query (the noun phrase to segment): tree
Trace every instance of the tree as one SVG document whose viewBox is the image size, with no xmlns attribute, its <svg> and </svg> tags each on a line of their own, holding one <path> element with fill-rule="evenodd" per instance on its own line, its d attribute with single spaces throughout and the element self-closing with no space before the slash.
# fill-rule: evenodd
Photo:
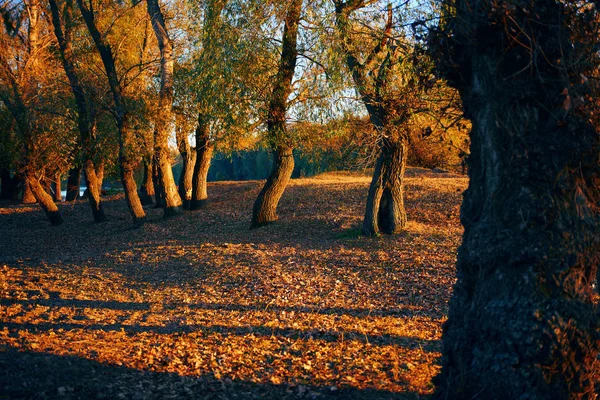
<svg viewBox="0 0 600 400">
<path fill-rule="evenodd" d="M 286 187 L 294 168 L 293 149 L 291 141 L 287 133 L 287 119 L 286 114 L 288 106 L 288 99 L 292 91 L 292 83 L 298 54 L 297 45 L 297 38 L 302 6 L 302 0 L 292 0 L 287 7 L 282 41 L 281 58 L 277 75 L 274 82 L 268 110 L 267 123 L 268 134 L 267 139 L 272 149 L 274 160 L 272 171 L 254 203 L 251 224 L 251 228 L 256 228 L 277 220 L 276 211 L 278 203 Z"/>
<path fill-rule="evenodd" d="M 410 120 L 417 113 L 427 109 L 424 105 L 424 88 L 415 71 L 426 64 L 424 61 L 418 69 L 411 60 L 423 61 L 421 57 L 416 57 L 416 46 L 394 31 L 393 10 L 391 3 L 387 6 L 387 19 L 383 30 L 368 28 L 365 33 L 365 24 L 355 24 L 351 19 L 353 14 L 373 3 L 362 0 L 334 0 L 339 47 L 358 93 L 365 107 L 377 135 L 379 153 L 368 194 L 362 230 L 365 235 L 375 235 L 381 233 L 391 234 L 399 232 L 405 227 L 407 220 L 404 204 L 403 182 L 410 132 Z M 356 41 L 356 36 L 374 39 Z"/>
<path fill-rule="evenodd" d="M 0 42 L 0 79 L 2 83 L 0 90 L 0 97 L 14 119 L 16 130 L 19 134 L 23 149 L 22 160 L 22 167 L 24 178 L 24 199 L 28 189 L 45 212 L 52 225 L 60 225 L 63 221 L 61 214 L 51 196 L 44 188 L 40 182 L 43 170 L 44 153 L 41 148 L 43 141 L 39 140 L 45 131 L 45 122 L 38 113 L 34 113 L 34 105 L 44 97 L 38 92 L 38 88 L 45 88 L 44 79 L 48 77 L 44 69 L 50 65 L 44 65 L 47 60 L 47 36 L 44 23 L 42 6 L 38 0 L 32 0 L 15 6 L 10 9 L 4 5 L 1 9 L 3 20 Z M 20 23 L 25 20 L 25 24 Z"/>
<path fill-rule="evenodd" d="M 76 0 L 90 34 L 101 57 L 113 98 L 114 105 L 113 114 L 116 121 L 119 138 L 119 164 L 126 200 L 135 225 L 143 225 L 146 216 L 137 191 L 137 185 L 134 178 L 134 173 L 136 165 L 133 146 L 134 143 L 132 121 L 129 108 L 124 98 L 122 85 L 117 73 L 113 51 L 105 36 L 100 31 L 97 25 L 92 1 L 82 0 Z"/>
<path fill-rule="evenodd" d="M 77 121 L 83 155 L 83 163 L 88 194 L 88 198 L 94 221 L 99 222 L 107 221 L 101 200 L 102 175 L 103 175 L 102 167 L 98 168 L 94 160 L 93 153 L 94 143 L 93 132 L 94 128 L 80 76 L 75 67 L 76 63 L 72 47 L 73 43 L 73 5 L 72 0 L 65 0 L 62 11 L 63 19 L 56 0 L 49 0 L 55 35 L 58 42 L 64 69 L 74 96 L 77 109 Z M 70 169 L 67 187 L 67 200 L 75 200 L 79 194 L 80 167 Z M 75 186 L 76 193 L 74 197 L 70 194 Z"/>
<path fill-rule="evenodd" d="M 182 202 L 176 187 L 171 166 L 171 160 L 168 141 L 173 123 L 173 76 L 174 72 L 173 45 L 168 33 L 164 17 L 157 0 L 147 0 L 147 8 L 158 43 L 160 54 L 160 86 L 158 110 L 155 121 L 154 155 L 160 191 L 164 198 L 164 218 L 181 213 Z"/>
<path fill-rule="evenodd" d="M 594 44 L 599 32 L 597 3 L 548 0 L 523 1 L 455 0 L 447 3 L 444 23 L 432 43 L 441 56 L 438 68 L 460 92 L 467 117 L 472 121 L 471 153 L 468 159 L 470 183 L 462 204 L 461 217 L 465 230 L 457 261 L 457 281 L 450 304 L 449 318 L 444 326 L 442 371 L 437 378 L 437 399 L 497 398 L 560 399 L 596 398 L 599 342 L 598 333 L 599 320 L 592 298 L 591 286 L 600 260 L 600 231 L 599 227 L 600 175 L 599 167 L 600 139 L 597 129 L 590 123 L 595 105 L 590 93 L 590 73 L 598 68 L 598 54 Z"/>
</svg>

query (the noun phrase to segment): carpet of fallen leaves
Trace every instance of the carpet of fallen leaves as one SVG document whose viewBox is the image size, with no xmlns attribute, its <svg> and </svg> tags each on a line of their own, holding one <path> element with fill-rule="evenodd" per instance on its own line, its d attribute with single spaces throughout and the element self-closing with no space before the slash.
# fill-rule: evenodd
<svg viewBox="0 0 600 400">
<path fill-rule="evenodd" d="M 406 205 L 410 221 L 405 232 L 395 236 L 363 237 L 359 235 L 369 178 L 362 174 L 334 173 L 292 181 L 280 202 L 278 223 L 256 230 L 249 230 L 249 213 L 262 182 L 227 182 L 210 184 L 207 207 L 169 220 L 162 220 L 162 210 L 147 208 L 149 221 L 142 228 L 134 229 L 123 200 L 116 195 L 105 203 L 109 222 L 94 225 L 86 201 L 60 205 L 66 221 L 61 227 L 51 227 L 37 206 L 5 205 L 0 211 L 0 398 L 97 398 L 112 399 L 181 398 L 212 399 L 281 398 L 358 399 L 421 398 L 432 392 L 431 378 L 439 371 L 441 329 L 454 280 L 454 264 L 462 230 L 459 221 L 459 206 L 467 178 L 409 168 L 406 181 Z"/>
</svg>

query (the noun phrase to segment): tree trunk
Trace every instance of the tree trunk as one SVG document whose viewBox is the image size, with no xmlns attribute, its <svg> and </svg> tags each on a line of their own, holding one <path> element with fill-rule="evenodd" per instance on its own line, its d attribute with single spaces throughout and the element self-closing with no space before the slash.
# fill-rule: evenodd
<svg viewBox="0 0 600 400">
<path fill-rule="evenodd" d="M 22 203 L 25 204 L 31 204 L 36 203 L 36 199 L 29 185 L 27 176 L 24 174 L 22 178 L 22 183 L 21 181 L 22 189 Z"/>
<path fill-rule="evenodd" d="M 47 217 L 52 225 L 59 225 L 63 223 L 63 220 L 61 214 L 53 200 L 51 195 L 46 192 L 40 183 L 39 180 L 33 173 L 29 172 L 26 176 L 27 185 L 30 189 L 32 194 L 46 214 Z"/>
<path fill-rule="evenodd" d="M 143 164 L 143 179 L 142 184 L 140 188 L 139 194 L 142 205 L 154 205 L 153 197 L 155 194 L 153 179 L 153 161 L 144 159 Z"/>
<path fill-rule="evenodd" d="M 152 159 L 152 170 L 151 168 L 152 176 L 152 182 L 154 190 L 155 200 L 155 208 L 165 208 L 166 206 L 165 198 L 161 183 L 160 172 L 159 160 L 157 158 L 155 153 Z"/>
<path fill-rule="evenodd" d="M 86 160 L 84 167 L 85 176 L 88 194 L 88 201 L 90 205 L 94 221 L 97 223 L 106 221 L 107 219 L 101 200 L 101 193 L 103 174 L 103 168 L 99 167 L 97 171 L 94 164 L 91 160 Z"/>
<path fill-rule="evenodd" d="M 0 171 L 1 175 L 0 179 L 2 184 L 0 191 L 0 198 L 6 200 L 10 200 L 15 198 L 16 194 L 16 177 L 11 179 L 11 174 L 9 169 L 3 168 Z"/>
<path fill-rule="evenodd" d="M 272 171 L 254 204 L 251 224 L 251 228 L 255 228 L 266 225 L 277 220 L 276 210 L 280 199 L 289 181 L 294 168 L 293 148 L 279 148 L 273 151 L 274 161 Z"/>
<path fill-rule="evenodd" d="M 67 188 L 66 201 L 70 202 L 76 200 L 80 197 L 80 190 L 81 168 L 79 167 L 75 167 L 69 170 L 67 184 Z"/>
<path fill-rule="evenodd" d="M 62 192 L 61 183 L 61 174 L 57 173 L 53 182 L 54 190 L 54 201 L 58 203 L 62 202 L 62 195 L 61 190 Z"/>
<path fill-rule="evenodd" d="M 201 208 L 208 198 L 207 189 L 207 177 L 213 153 L 214 147 L 210 139 L 209 128 L 201 114 L 199 114 L 198 123 L 196 130 L 196 161 L 194 165 L 192 192 L 192 197 L 190 203 L 190 210 L 196 210 Z"/>
<path fill-rule="evenodd" d="M 407 220 L 403 198 L 403 178 L 405 169 L 407 145 L 404 140 L 392 141 L 384 139 L 376 165 L 368 195 L 363 227 L 363 234 L 368 235 L 376 235 L 380 233 L 391 234 L 398 233 L 405 227 Z"/>
<path fill-rule="evenodd" d="M 158 109 L 155 131 L 155 154 L 159 185 L 155 188 L 164 198 L 164 218 L 179 214 L 182 210 L 182 202 L 177 189 L 173 175 L 169 147 L 169 138 L 174 118 L 172 110 L 173 96 L 173 79 L 174 66 L 172 41 L 169 36 L 161 9 L 157 0 L 147 0 L 147 8 L 158 43 L 160 52 L 161 78 Z"/>
<path fill-rule="evenodd" d="M 179 179 L 179 185 L 178 190 L 183 202 L 184 209 L 190 209 L 193 190 L 193 184 L 194 170 L 197 156 L 197 152 L 193 149 L 190 148 L 187 152 L 181 152 L 182 162 L 182 170 Z M 207 167 L 202 168 L 198 171 L 200 175 L 204 174 L 206 177 L 210 164 L 210 160 L 208 160 Z M 212 157 L 212 153 L 208 156 Z M 207 181 L 205 177 L 203 181 Z M 204 192 L 206 195 L 206 187 Z"/>
<path fill-rule="evenodd" d="M 468 161 L 469 187 L 465 194 L 460 216 L 465 229 L 457 261 L 457 280 L 451 301 L 448 321 L 444 324 L 442 370 L 436 381 L 438 399 L 593 399 L 598 376 L 599 322 L 591 288 L 600 260 L 599 190 L 600 178 L 598 167 L 600 139 L 595 128 L 588 123 L 592 114 L 582 106 L 575 110 L 567 101 L 578 98 L 582 77 L 571 61 L 585 60 L 584 53 L 573 54 L 583 47 L 570 41 L 567 18 L 561 1 L 510 2 L 497 10 L 489 0 L 458 2 L 455 29 L 447 46 L 454 51 L 445 56 L 452 84 L 459 89 L 467 115 L 472 120 L 471 151 Z"/>
<path fill-rule="evenodd" d="M 288 183 L 294 168 L 293 145 L 287 133 L 287 123 L 286 116 L 289 98 L 298 55 L 297 44 L 298 29 L 302 7 L 302 0 L 292 0 L 288 6 L 283 33 L 281 58 L 270 101 L 267 121 L 268 129 L 267 136 L 273 150 L 274 159 L 273 168 L 269 177 L 254 203 L 251 224 L 251 229 L 266 225 L 277 220 L 276 210 L 280 199 Z"/>
</svg>

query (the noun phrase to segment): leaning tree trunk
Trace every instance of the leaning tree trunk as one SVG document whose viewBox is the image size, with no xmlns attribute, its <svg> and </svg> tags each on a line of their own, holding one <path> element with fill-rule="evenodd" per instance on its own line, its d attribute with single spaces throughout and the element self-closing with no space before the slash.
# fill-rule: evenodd
<svg viewBox="0 0 600 400">
<path fill-rule="evenodd" d="M 289 147 L 278 148 L 273 151 L 274 160 L 272 170 L 266 182 L 258 196 L 254 204 L 251 224 L 251 228 L 255 228 L 266 225 L 278 219 L 276 211 L 280 199 L 284 192 L 291 177 L 294 167 L 293 149 Z"/>
<path fill-rule="evenodd" d="M 287 133 L 287 123 L 286 116 L 288 101 L 292 88 L 292 81 L 294 74 L 298 55 L 297 44 L 298 29 L 302 7 L 302 0 L 292 0 L 288 6 L 283 33 L 281 58 L 270 101 L 267 120 L 268 129 L 267 136 L 273 150 L 274 158 L 273 168 L 269 177 L 254 203 L 251 224 L 251 229 L 266 225 L 277 220 L 276 210 L 280 199 L 288 183 L 294 168 L 293 147 Z"/>
<path fill-rule="evenodd" d="M 153 164 L 152 160 L 144 159 L 143 164 L 143 178 L 139 193 L 140 200 L 143 205 L 154 205 L 153 197 L 155 193 L 153 178 Z"/>
<path fill-rule="evenodd" d="M 390 140 L 384 138 L 369 190 L 362 232 L 366 235 L 376 235 L 381 233 L 390 234 L 398 233 L 405 227 L 407 220 L 403 197 L 403 180 L 406 162 L 407 143 L 404 139 Z"/>
<path fill-rule="evenodd" d="M 201 114 L 198 119 L 198 125 L 196 129 L 196 160 L 194 167 L 192 182 L 192 197 L 190 201 L 190 210 L 196 210 L 201 208 L 208 198 L 207 187 L 207 178 L 214 149 L 214 145 L 210 139 L 209 128 Z"/>
<path fill-rule="evenodd" d="M 67 185 L 67 192 L 65 200 L 70 202 L 76 200 L 80 197 L 80 190 L 81 168 L 79 167 L 75 167 L 70 169 L 68 174 Z"/>
<path fill-rule="evenodd" d="M 52 225 L 59 225 L 63 223 L 63 219 L 59 210 L 53 200 L 51 195 L 46 192 L 40 183 L 39 179 L 31 172 L 26 172 L 26 183 L 30 189 L 32 194 L 46 214 L 47 217 Z"/>
<path fill-rule="evenodd" d="M 467 115 L 472 120 L 471 151 L 468 161 L 470 183 L 460 212 L 465 230 L 457 261 L 457 281 L 450 304 L 448 320 L 444 326 L 442 370 L 437 379 L 437 399 L 596 399 L 594 388 L 598 378 L 599 322 L 591 287 L 600 259 L 599 191 L 600 185 L 599 159 L 600 139 L 594 127 L 589 124 L 590 114 L 572 107 L 571 99 L 578 99 L 578 87 L 569 81 L 570 76 L 581 86 L 581 76 L 570 62 L 585 59 L 570 41 L 563 3 L 551 0 L 525 2 L 507 1 L 505 7 L 494 9 L 490 0 L 459 1 L 448 62 L 443 68 L 457 69 L 458 75 L 450 75 L 452 84 L 459 89 Z"/>
</svg>

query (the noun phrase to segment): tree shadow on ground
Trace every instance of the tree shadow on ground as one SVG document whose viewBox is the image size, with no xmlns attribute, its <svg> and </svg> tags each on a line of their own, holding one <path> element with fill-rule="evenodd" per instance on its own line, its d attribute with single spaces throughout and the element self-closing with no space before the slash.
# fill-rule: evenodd
<svg viewBox="0 0 600 400">
<path fill-rule="evenodd" d="M 106 364 L 76 356 L 60 356 L 47 353 L 23 352 L 11 347 L 0 345 L 0 399 L 162 399 L 338 399 L 362 400 L 407 399 L 419 399 L 419 395 L 412 393 L 395 393 L 370 389 L 362 390 L 353 388 L 319 387 L 307 385 L 302 383 L 286 384 L 259 383 L 233 380 L 226 378 L 221 380 L 210 374 L 199 376 L 182 376 L 177 374 L 139 370 L 120 366 Z"/>
</svg>

